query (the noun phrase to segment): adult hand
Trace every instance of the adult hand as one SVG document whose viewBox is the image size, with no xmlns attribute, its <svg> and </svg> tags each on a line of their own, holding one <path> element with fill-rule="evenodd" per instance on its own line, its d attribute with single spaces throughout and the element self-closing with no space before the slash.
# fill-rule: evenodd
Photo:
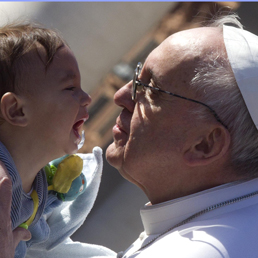
<svg viewBox="0 0 258 258">
<path fill-rule="evenodd" d="M 12 192 L 12 183 L 6 168 L 4 164 L 0 161 L 0 254 L 2 258 L 14 258 L 15 249 L 20 241 L 27 241 L 32 237 L 29 231 L 23 228 L 17 228 L 12 232 L 12 225 L 10 215 L 11 210 Z"/>
</svg>

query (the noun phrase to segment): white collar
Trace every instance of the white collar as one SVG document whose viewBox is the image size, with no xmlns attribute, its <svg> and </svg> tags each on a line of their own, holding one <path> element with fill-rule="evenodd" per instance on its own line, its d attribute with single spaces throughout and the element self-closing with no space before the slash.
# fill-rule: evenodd
<svg viewBox="0 0 258 258">
<path fill-rule="evenodd" d="M 239 181 L 230 183 L 206 190 L 201 192 L 177 199 L 162 203 L 154 205 L 146 204 L 144 208 L 140 211 L 143 224 L 146 234 L 150 235 L 155 234 L 159 234 L 176 224 L 179 223 L 190 216 L 212 205 L 238 197 L 258 190 L 258 178 L 252 180 L 246 181 Z M 211 214 L 216 214 L 216 212 L 212 210 Z"/>
</svg>

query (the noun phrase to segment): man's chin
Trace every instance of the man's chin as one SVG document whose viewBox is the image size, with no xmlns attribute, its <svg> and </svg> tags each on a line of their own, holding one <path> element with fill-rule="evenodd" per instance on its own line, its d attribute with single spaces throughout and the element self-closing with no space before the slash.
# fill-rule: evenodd
<svg viewBox="0 0 258 258">
<path fill-rule="evenodd" d="M 112 142 L 108 147 L 106 151 L 106 159 L 109 164 L 117 169 L 119 169 L 121 167 L 123 160 L 124 146 L 116 146 L 115 142 Z"/>
</svg>

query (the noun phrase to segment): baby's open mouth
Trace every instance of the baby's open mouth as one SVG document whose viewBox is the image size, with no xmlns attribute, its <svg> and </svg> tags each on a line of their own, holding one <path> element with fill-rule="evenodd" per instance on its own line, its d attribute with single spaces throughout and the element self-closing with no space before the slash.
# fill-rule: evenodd
<svg viewBox="0 0 258 258">
<path fill-rule="evenodd" d="M 81 139 L 80 132 L 81 130 L 82 132 L 82 125 L 84 124 L 84 120 L 80 120 L 76 122 L 73 126 L 73 130 L 77 138 Z"/>
</svg>

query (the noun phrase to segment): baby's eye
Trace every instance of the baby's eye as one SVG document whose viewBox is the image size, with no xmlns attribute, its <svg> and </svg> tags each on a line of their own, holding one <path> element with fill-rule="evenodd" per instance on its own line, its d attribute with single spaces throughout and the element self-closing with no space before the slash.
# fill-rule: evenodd
<svg viewBox="0 0 258 258">
<path fill-rule="evenodd" d="M 68 87 L 64 90 L 74 91 L 75 89 L 75 87 L 73 86 L 69 86 L 71 87 Z"/>
</svg>

